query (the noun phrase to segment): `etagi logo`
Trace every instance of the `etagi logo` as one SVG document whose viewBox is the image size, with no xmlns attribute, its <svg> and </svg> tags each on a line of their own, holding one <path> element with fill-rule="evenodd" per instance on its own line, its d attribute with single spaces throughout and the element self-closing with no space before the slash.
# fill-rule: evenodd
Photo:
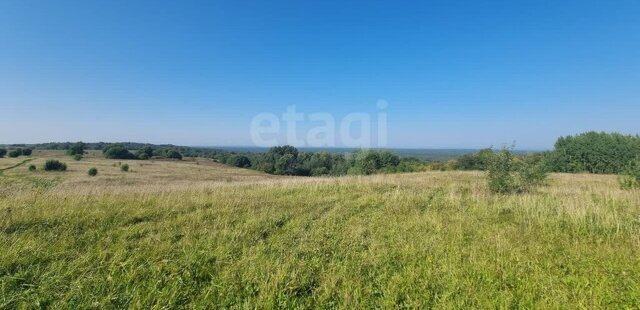
<svg viewBox="0 0 640 310">
<path fill-rule="evenodd" d="M 357 148 L 369 148 L 373 147 L 384 148 L 387 144 L 387 113 L 388 103 L 384 100 L 380 100 L 375 104 L 378 110 L 375 114 L 359 112 L 350 113 L 339 119 L 330 113 L 322 112 L 309 113 L 308 115 L 298 112 L 295 105 L 288 106 L 280 119 L 275 113 L 261 113 L 253 117 L 250 130 L 251 138 L 254 145 L 264 147 L 286 144 L 296 146 L 323 147 L 333 147 L 337 146 Z M 299 122 L 308 125 L 312 123 L 317 125 L 309 126 L 301 126 L 306 129 L 298 128 Z"/>
</svg>

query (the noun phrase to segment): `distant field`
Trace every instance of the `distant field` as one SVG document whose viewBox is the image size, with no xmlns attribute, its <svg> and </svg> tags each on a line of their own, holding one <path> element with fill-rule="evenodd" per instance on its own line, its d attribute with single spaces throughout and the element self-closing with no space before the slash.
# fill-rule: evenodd
<svg viewBox="0 0 640 310">
<path fill-rule="evenodd" d="M 35 151 L 31 161 L 0 173 L 0 308 L 154 308 L 194 307 L 199 308 L 428 308 L 640 308 L 640 191 L 620 191 L 615 176 L 553 174 L 548 185 L 531 194 L 507 196 L 489 194 L 481 172 L 439 172 L 330 178 L 281 177 L 224 166 L 205 159 L 177 161 L 131 161 L 105 160 L 96 151 L 77 162 L 57 151 Z M 40 167 L 48 157 L 63 160 L 70 168 L 65 172 L 43 172 Z M 0 159 L 0 169 L 13 166 L 27 158 Z M 132 172 L 121 172 L 118 162 L 130 164 Z M 89 177 L 86 172 L 91 167 L 97 167 L 99 176 Z M 35 173 L 27 170 L 31 163 L 39 167 Z"/>
</svg>

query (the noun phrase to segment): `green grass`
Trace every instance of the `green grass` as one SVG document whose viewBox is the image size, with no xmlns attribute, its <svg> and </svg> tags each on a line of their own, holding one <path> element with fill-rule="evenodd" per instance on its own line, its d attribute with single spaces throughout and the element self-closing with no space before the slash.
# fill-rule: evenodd
<svg viewBox="0 0 640 310">
<path fill-rule="evenodd" d="M 414 174 L 326 179 L 271 179 L 266 183 L 218 182 L 167 189 L 160 187 L 146 188 L 134 182 L 135 190 L 102 190 L 100 181 L 82 183 L 73 177 L 74 186 L 85 186 L 85 190 L 65 186 L 64 174 L 55 174 L 60 180 L 43 187 L 21 183 L 19 192 L 0 196 L 0 308 L 126 308 L 403 308 L 640 308 L 640 192 L 619 190 L 614 176 L 553 175 L 549 186 L 531 194 L 507 196 L 490 194 L 480 173 L 435 172 Z"/>
</svg>

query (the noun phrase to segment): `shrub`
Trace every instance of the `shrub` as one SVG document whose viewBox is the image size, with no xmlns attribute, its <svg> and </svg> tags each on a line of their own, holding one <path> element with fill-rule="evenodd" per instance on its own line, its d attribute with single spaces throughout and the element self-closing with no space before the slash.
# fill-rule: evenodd
<svg viewBox="0 0 640 310">
<path fill-rule="evenodd" d="M 66 153 L 71 156 L 79 155 L 83 155 L 85 150 L 86 146 L 83 142 L 76 142 L 70 146 Z"/>
<path fill-rule="evenodd" d="M 17 149 L 10 151 L 8 155 L 10 156 L 8 157 L 14 158 L 18 157 L 22 155 L 22 150 L 20 149 Z"/>
<path fill-rule="evenodd" d="M 122 172 L 126 172 L 129 171 L 129 165 L 125 163 L 126 164 L 122 164 L 120 167 L 120 169 Z"/>
<path fill-rule="evenodd" d="M 640 188 L 640 160 L 636 160 L 629 164 L 624 175 L 620 177 L 619 181 L 622 189 L 631 189 Z"/>
<path fill-rule="evenodd" d="M 22 155 L 27 156 L 31 156 L 32 152 L 32 149 L 26 148 L 24 149 L 22 149 Z"/>
<path fill-rule="evenodd" d="M 2 158 L 7 154 L 7 150 L 3 148 L 0 148 L 0 158 Z"/>
<path fill-rule="evenodd" d="M 239 155 L 233 155 L 228 158 L 226 162 L 228 165 L 232 165 L 236 167 L 245 168 L 247 168 L 251 166 L 251 162 L 249 158 L 247 156 Z"/>
<path fill-rule="evenodd" d="M 34 171 L 36 170 L 36 166 L 32 164 L 32 166 L 31 164 L 28 168 L 29 171 Z"/>
<path fill-rule="evenodd" d="M 487 176 L 488 186 L 491 192 L 498 193 L 520 193 L 530 191 L 532 188 L 541 184 L 545 181 L 547 175 L 542 161 L 538 160 L 531 156 L 526 157 L 521 161 L 516 161 L 511 148 L 503 148 L 502 150 L 491 155 L 487 168 L 488 171 Z"/>
<path fill-rule="evenodd" d="M 177 150 L 171 149 L 169 150 L 167 150 L 165 154 L 165 157 L 171 159 L 175 159 L 182 160 L 182 155 Z"/>
<path fill-rule="evenodd" d="M 57 160 L 48 160 L 45 162 L 44 169 L 46 171 L 65 171 L 67 168 L 66 164 L 61 162 Z"/>
<path fill-rule="evenodd" d="M 146 160 L 152 157 L 153 155 L 153 148 L 149 146 L 147 146 L 137 150 L 135 156 L 139 158 L 139 159 Z"/>
<path fill-rule="evenodd" d="M 84 157 L 80 154 L 76 154 L 73 156 L 74 160 L 79 161 Z"/>
<path fill-rule="evenodd" d="M 94 167 L 90 168 L 88 171 L 88 175 L 91 176 L 96 176 L 98 172 L 98 170 Z"/>
<path fill-rule="evenodd" d="M 123 145 L 118 144 L 115 144 L 108 146 L 103 150 L 103 154 L 105 158 L 112 159 L 134 159 L 137 157 L 136 156 L 128 151 Z"/>
</svg>

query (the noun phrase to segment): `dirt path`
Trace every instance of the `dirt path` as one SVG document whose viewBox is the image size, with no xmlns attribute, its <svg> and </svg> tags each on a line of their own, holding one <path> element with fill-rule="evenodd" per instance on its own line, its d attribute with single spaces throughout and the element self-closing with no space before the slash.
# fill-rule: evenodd
<svg viewBox="0 0 640 310">
<path fill-rule="evenodd" d="M 1 172 L 15 168 L 27 163 L 35 159 L 36 158 L 28 158 L 30 159 L 23 160 L 23 161 L 16 164 L 12 166 L 4 168 L 1 168 L 0 171 Z"/>
</svg>

